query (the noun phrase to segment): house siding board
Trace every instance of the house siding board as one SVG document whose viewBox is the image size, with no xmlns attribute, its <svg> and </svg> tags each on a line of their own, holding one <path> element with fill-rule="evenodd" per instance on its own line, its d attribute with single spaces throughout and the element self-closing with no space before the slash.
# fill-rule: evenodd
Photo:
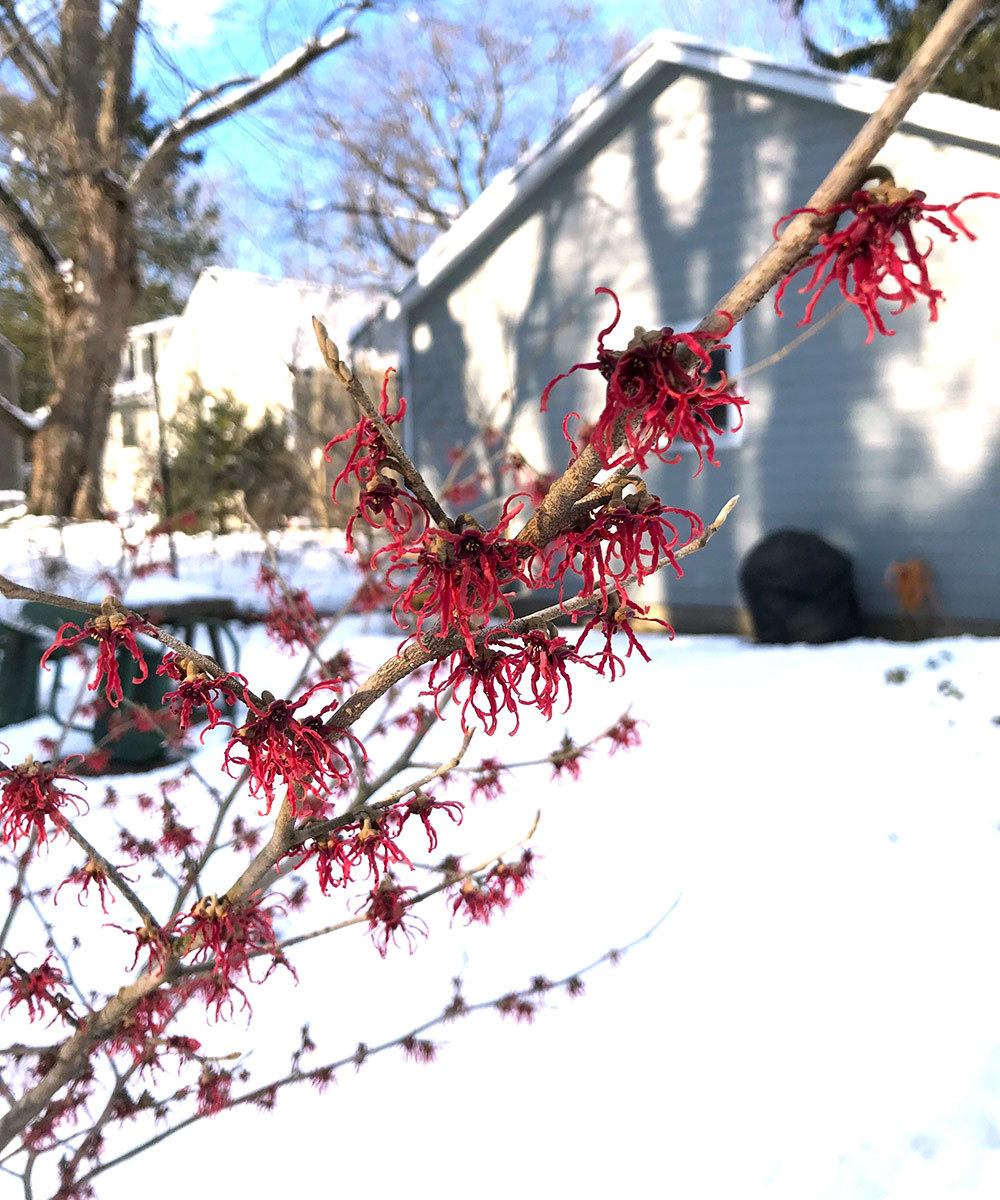
<svg viewBox="0 0 1000 1200">
<path fill-rule="evenodd" d="M 633 326 L 704 311 L 769 243 L 774 219 L 807 197 L 862 124 L 862 114 L 692 71 L 664 68 L 419 300 L 406 315 L 423 350 L 410 349 L 410 380 L 417 455 L 439 480 L 445 473 L 444 446 L 460 443 L 473 432 L 467 414 L 482 415 L 510 388 L 516 398 L 499 409 L 497 424 L 516 430 L 516 446 L 540 468 L 559 469 L 567 458 L 559 423 L 568 411 L 596 412 L 602 390 L 595 374 L 581 371 L 558 385 L 548 421 L 538 416 L 538 397 L 547 381 L 574 362 L 592 360 L 595 331 L 609 320 L 610 300 L 591 296 L 595 286 L 612 286 L 623 298 L 622 343 Z M 923 304 L 896 319 L 897 336 L 866 346 L 864 319 L 851 309 L 747 387 L 751 402 L 744 438 L 695 477 L 693 458 L 650 471 L 650 485 L 667 502 L 711 518 L 731 495 L 741 492 L 741 502 L 724 534 L 690 563 L 683 580 L 663 571 L 644 591 L 649 601 L 722 607 L 739 605 L 737 574 L 740 558 L 763 534 L 785 526 L 815 529 L 853 556 L 864 611 L 892 614 L 895 602 L 883 585 L 885 566 L 894 558 L 925 557 L 935 571 L 944 612 L 954 618 L 1000 620 L 997 514 L 1000 392 L 995 383 L 1000 314 L 986 291 L 1000 272 L 1000 220 L 986 199 L 961 210 L 980 240 L 945 248 L 932 262 L 933 279 L 949 299 L 933 325 Z M 936 135 L 903 130 L 894 135 L 879 158 L 907 186 L 924 186 L 933 200 L 950 201 L 970 191 L 1000 191 L 999 154 Z M 794 338 L 804 302 L 792 286 L 786 294 L 784 321 L 767 301 L 745 321 L 745 362 L 756 363 Z M 817 310 L 817 318 L 838 299 L 832 295 Z"/>
</svg>

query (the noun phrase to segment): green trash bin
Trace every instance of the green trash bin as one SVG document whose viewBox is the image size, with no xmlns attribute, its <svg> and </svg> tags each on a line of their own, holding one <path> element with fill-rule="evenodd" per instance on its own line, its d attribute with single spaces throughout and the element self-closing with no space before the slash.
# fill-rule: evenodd
<svg viewBox="0 0 1000 1200">
<path fill-rule="evenodd" d="M 138 684 L 132 682 L 137 668 L 134 659 L 125 651 L 119 651 L 117 659 L 123 694 L 120 706 L 115 710 L 103 699 L 93 725 L 94 742 L 110 753 L 113 761 L 121 765 L 141 767 L 163 756 L 167 744 L 156 723 L 156 717 L 163 709 L 163 695 L 177 686 L 168 676 L 155 674 L 163 659 L 164 650 L 150 648 L 148 643 L 141 645 L 148 676 Z M 151 727 L 144 728 L 143 714 L 136 709 L 149 710 Z M 127 727 L 120 735 L 113 736 L 114 727 L 123 721 Z"/>
<path fill-rule="evenodd" d="M 0 727 L 26 721 L 38 716 L 40 711 L 39 690 L 39 662 L 46 645 L 41 635 L 25 626 L 5 622 L 0 622 Z"/>
</svg>

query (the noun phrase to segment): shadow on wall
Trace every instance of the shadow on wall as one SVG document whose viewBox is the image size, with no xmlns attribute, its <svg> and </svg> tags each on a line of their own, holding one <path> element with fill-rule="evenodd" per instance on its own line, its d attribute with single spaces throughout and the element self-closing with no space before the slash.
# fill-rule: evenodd
<svg viewBox="0 0 1000 1200">
<path fill-rule="evenodd" d="M 808 195 L 861 124 L 861 116 L 813 101 L 771 102 L 721 80 L 700 80 L 667 68 L 621 112 L 575 151 L 540 193 L 511 215 L 414 314 L 431 336 L 413 351 L 414 392 L 425 401 L 414 414 L 420 459 L 445 473 L 444 447 L 464 442 L 475 432 L 468 407 L 487 408 L 509 390 L 514 401 L 500 422 L 535 439 L 541 468 L 562 469 L 569 455 L 560 424 L 568 411 L 594 415 L 601 404 L 600 380 L 583 371 L 559 384 L 547 422 L 535 417 L 544 384 L 576 362 L 593 360 L 596 333 L 609 318 L 609 299 L 592 297 L 595 285 L 620 289 L 632 313 L 643 300 L 650 311 L 637 317 L 649 326 L 706 311 L 770 241 L 772 223 Z M 922 365 L 932 337 L 945 336 L 921 308 L 898 317 L 896 338 L 866 347 L 864 322 L 850 310 L 748 386 L 748 427 L 739 447 L 720 446 L 718 468 L 707 465 L 698 475 L 693 456 L 649 472 L 649 488 L 669 505 L 693 510 L 709 521 L 737 491 L 742 498 L 725 531 L 675 580 L 664 571 L 646 588 L 642 601 L 721 616 L 730 626 L 740 603 L 737 580 L 740 558 L 763 534 L 792 525 L 819 533 L 852 555 L 863 609 L 870 616 L 893 616 L 896 604 L 883 579 L 889 561 L 920 557 L 929 561 L 938 579 L 943 610 L 956 619 L 1000 618 L 989 566 L 1000 558 L 1000 527 L 995 521 L 1000 438 L 968 436 L 975 463 L 963 470 L 947 469 L 926 412 L 900 408 L 900 371 L 941 392 L 941 406 L 961 406 L 963 385 L 972 391 L 972 366 L 960 364 L 944 385 Z M 776 320 L 769 299 L 745 321 L 746 360 L 753 363 L 774 353 L 796 336 L 804 301 L 792 287 L 786 297 L 787 320 Z M 493 387 L 474 337 L 476 314 L 490 309 L 481 342 L 499 336 L 509 355 Z M 510 315 L 494 319 L 498 265 L 508 270 L 512 292 L 501 301 Z M 512 235 L 532 223 L 530 279 L 518 275 L 526 266 Z M 700 185 L 678 188 L 670 170 L 682 171 L 699 163 Z M 817 309 L 816 320 L 838 299 L 830 294 Z M 608 340 L 614 345 L 629 340 L 627 329 Z M 692 126 L 683 105 L 698 117 Z"/>
</svg>

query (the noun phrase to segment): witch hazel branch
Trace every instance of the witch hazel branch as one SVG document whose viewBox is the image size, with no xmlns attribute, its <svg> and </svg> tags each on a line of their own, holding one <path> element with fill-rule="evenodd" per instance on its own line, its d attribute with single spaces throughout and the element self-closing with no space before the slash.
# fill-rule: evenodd
<svg viewBox="0 0 1000 1200">
<path fill-rule="evenodd" d="M 187 811 L 181 792 L 137 798 L 114 852 L 97 838 L 96 806 L 71 759 L 0 764 L 0 833 L 19 891 L 49 923 L 46 906 L 70 885 L 95 914 L 123 899 L 139 919 L 122 926 L 121 977 L 83 1004 L 65 965 L 39 943 L 25 947 L 22 905 L 0 948 L 0 1002 L 44 1032 L 37 1045 L 15 1044 L 3 1085 L 9 1108 L 0 1123 L 0 1168 L 28 1176 L 42 1158 L 55 1163 L 61 1200 L 93 1195 L 91 1181 L 118 1160 L 104 1142 L 141 1112 L 172 1117 L 185 1102 L 194 1109 L 177 1127 L 253 1097 L 270 1105 L 281 1080 L 233 1098 L 234 1073 L 205 1051 L 184 1020 L 227 1023 L 250 1008 L 253 986 L 296 969 L 290 954 L 300 941 L 354 925 L 367 926 L 377 955 L 418 951 L 439 896 L 449 923 L 489 922 L 519 901 L 538 866 L 535 844 L 462 868 L 462 821 L 470 803 L 502 799 L 508 741 L 528 711 L 558 723 L 570 710 L 580 672 L 614 681 L 646 654 L 641 638 L 651 615 L 636 590 L 662 568 L 679 574 L 725 523 L 735 500 L 710 521 L 653 493 L 645 475 L 653 464 L 678 464 L 681 443 L 694 448 L 698 471 L 716 465 L 719 405 L 736 409 L 738 426 L 749 401 L 710 368 L 732 327 L 775 286 L 778 311 L 804 273 L 805 323 L 831 286 L 864 315 L 867 340 L 892 333 L 887 318 L 925 301 L 933 322 L 944 298 L 933 283 L 924 226 L 949 242 L 975 235 L 958 208 L 991 192 L 935 203 L 872 168 L 873 158 L 982 7 L 970 0 L 955 0 L 887 98 L 808 202 L 777 223 L 775 243 L 694 329 L 637 329 L 620 349 L 612 345 L 621 311 L 614 291 L 598 288 L 614 310 L 591 360 L 571 365 L 538 398 L 542 410 L 559 401 L 576 371 L 592 378 L 599 411 L 585 423 L 563 413 L 568 465 L 558 477 L 499 498 L 493 521 L 447 511 L 401 444 L 406 400 L 390 401 L 387 376 L 373 401 L 318 321 L 315 330 L 324 359 L 358 405 L 358 423 L 329 442 L 349 450 L 333 493 L 351 508 L 346 541 L 365 575 L 354 608 L 383 604 L 400 630 L 399 651 L 362 681 L 349 654 L 329 653 L 309 598 L 285 582 L 271 560 L 261 578 L 273 601 L 272 632 L 284 647 L 305 644 L 316 670 L 284 696 L 221 666 L 111 596 L 98 605 L 29 588 L 0 576 L 0 594 L 62 605 L 88 618 L 64 624 L 44 656 L 97 650 L 90 688 L 114 707 L 126 707 L 121 671 L 145 678 L 144 638 L 168 647 L 160 671 L 174 683 L 163 703 L 179 737 L 218 738 L 229 794 L 204 787 L 202 812 Z M 599 740 L 612 753 L 638 744 L 638 722 L 627 714 L 598 739 L 578 745 L 568 733 L 544 761 L 556 776 L 575 778 Z M 305 904 L 336 904 L 342 897 L 343 917 L 304 935 L 286 930 Z M 438 723 L 452 717 L 460 743 L 451 755 L 419 762 L 418 751 Z M 46 870 L 71 838 L 86 856 L 61 881 Z M 530 995 L 514 990 L 493 1007 L 518 1019 L 535 1010 Z M 398 1044 L 418 1061 L 432 1057 L 419 1028 Z M 464 763 L 473 738 L 496 738 L 474 768 Z M 389 730 L 406 736 L 402 751 L 376 752 Z M 383 707 L 367 731 L 358 722 L 377 703 Z M 161 1084 L 167 1070 L 187 1081 L 178 1088 Z M 173 886 L 173 901 L 162 901 L 164 879 Z M 468 794 L 449 792 L 463 779 Z"/>
</svg>

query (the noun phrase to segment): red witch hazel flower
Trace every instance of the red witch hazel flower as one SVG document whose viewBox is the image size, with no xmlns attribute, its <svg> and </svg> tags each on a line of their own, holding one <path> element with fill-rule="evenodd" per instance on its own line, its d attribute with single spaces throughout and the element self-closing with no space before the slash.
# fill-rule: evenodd
<svg viewBox="0 0 1000 1200">
<path fill-rule="evenodd" d="M 567 709 L 572 697 L 572 686 L 567 668 L 571 663 L 593 664 L 551 628 L 531 629 L 519 634 L 507 634 L 503 628 L 489 631 L 472 652 L 464 647 L 434 664 L 426 693 L 437 698 L 452 689 L 467 690 L 461 709 L 463 731 L 468 732 L 470 708 L 482 723 L 487 735 L 492 736 L 496 731 L 501 712 L 509 711 L 515 720 L 511 735 L 519 729 L 519 704 L 536 707 L 547 720 L 551 718 L 561 691 L 565 687 Z"/>
<path fill-rule="evenodd" d="M 178 1001 L 166 990 L 158 990 L 145 997 L 124 1019 L 116 1032 L 106 1045 L 111 1054 L 128 1051 L 136 1065 L 157 1067 L 159 1054 L 165 1051 L 174 1051 L 188 1058 L 199 1049 L 200 1045 L 195 1039 L 182 1037 L 164 1037 L 165 1031 L 174 1017 Z"/>
<path fill-rule="evenodd" d="M 416 933 L 427 936 L 427 925 L 419 918 L 409 913 L 406 895 L 417 890 L 413 887 L 401 887 L 390 871 L 381 880 L 366 899 L 368 906 L 365 913 L 367 917 L 372 938 L 381 956 L 385 958 L 390 940 L 396 945 L 396 935 L 401 933 L 412 955 L 417 945 Z"/>
<path fill-rule="evenodd" d="M 47 843 L 49 825 L 60 831 L 65 829 L 67 822 L 60 809 L 72 803 L 78 814 L 84 802 L 81 798 L 65 791 L 59 784 L 58 780 L 77 780 L 62 770 L 65 764 L 53 765 L 36 762 L 30 754 L 20 766 L 0 768 L 0 841 L 14 849 L 21 838 L 35 833 L 39 844 Z"/>
<path fill-rule="evenodd" d="M 504 793 L 504 787 L 500 777 L 504 773 L 509 773 L 509 769 L 498 759 L 490 757 L 483 759 L 473 773 L 471 781 L 471 798 L 476 799 L 484 799 L 488 801 L 496 799 Z"/>
<path fill-rule="evenodd" d="M 640 606 L 626 596 L 620 596 L 617 604 L 594 614 L 585 625 L 577 644 L 577 652 L 592 630 L 599 630 L 604 637 L 604 646 L 599 653 L 586 656 L 599 674 L 603 675 L 607 672 L 609 678 L 614 681 L 619 673 L 624 674 L 626 665 L 624 659 L 615 652 L 612 643 L 615 634 L 620 633 L 625 635 L 627 646 L 624 658 L 629 658 L 635 649 L 646 662 L 650 661 L 633 628 L 632 622 L 638 619 L 663 626 L 673 638 L 673 630 L 665 621 L 649 616 L 648 608 Z"/>
<path fill-rule="evenodd" d="M 639 722 L 626 713 L 602 736 L 612 743 L 608 754 L 614 756 L 619 750 L 637 748 L 641 743 L 641 736 L 639 732 Z"/>
<path fill-rule="evenodd" d="M 245 698 L 253 716 L 234 733 L 225 752 L 225 768 L 249 766 L 251 774 L 250 792 L 266 804 L 261 815 L 269 813 L 275 798 L 275 784 L 280 779 L 285 785 L 293 816 L 297 816 L 299 800 L 294 785 L 323 794 L 343 788 L 351 777 L 352 763 L 336 743 L 337 738 L 346 737 L 355 743 L 364 755 L 364 747 L 350 731 L 330 730 L 323 717 L 338 706 L 334 699 L 316 714 L 298 719 L 293 713 L 319 691 L 340 688 L 337 680 L 324 680 L 310 687 L 295 701 L 276 699 L 268 692 L 263 693 L 265 708 L 259 708 L 248 694 Z"/>
<path fill-rule="evenodd" d="M 860 308 L 869 327 L 865 344 L 872 343 L 875 331 L 890 337 L 896 331 L 887 329 L 877 306 L 879 300 L 898 306 L 891 313 L 898 316 L 923 296 L 929 305 L 929 319 L 936 322 L 943 293 L 932 286 L 926 265 L 934 243 L 929 239 L 926 251 L 918 249 L 912 226 L 923 220 L 954 243 L 960 235 L 977 240 L 955 212 L 960 205 L 973 198 L 1000 198 L 1000 193 L 975 192 L 950 205 L 926 204 L 926 193 L 896 186 L 891 179 L 875 187 L 854 192 L 850 200 L 821 211 L 810 207 L 795 209 L 775 225 L 774 236 L 778 238 L 780 225 L 803 212 L 825 220 L 852 212 L 853 218 L 843 229 L 822 234 L 818 249 L 784 278 L 775 296 L 775 310 L 781 317 L 781 298 L 792 279 L 805 269 L 812 272 L 800 293 L 813 292 L 799 325 L 809 324 L 819 300 L 829 286 L 836 282 L 844 298 Z"/>
<path fill-rule="evenodd" d="M 219 897 L 213 894 L 198 901 L 189 913 L 179 914 L 172 924 L 171 935 L 181 941 L 180 954 L 195 964 L 206 963 L 210 964 L 214 988 L 208 995 L 216 1007 L 216 1017 L 227 1003 L 231 1005 L 230 991 L 235 991 L 247 999 L 234 980 L 245 975 L 249 978 L 251 958 L 262 951 L 272 954 L 271 966 L 262 978 L 267 976 L 279 962 L 293 970 L 277 949 L 273 925 L 275 914 L 283 915 L 285 911 L 278 903 L 266 910 L 261 902 L 252 900 L 240 907 L 234 907 L 226 896 Z"/>
<path fill-rule="evenodd" d="M 163 700 L 169 706 L 181 729 L 187 729 L 195 720 L 196 710 L 205 707 L 209 729 L 214 728 L 224 719 L 216 703 L 220 697 L 228 706 L 236 705 L 248 683 L 241 674 L 231 673 L 214 678 L 207 677 L 193 662 L 169 651 L 157 669 L 157 675 L 165 675 L 179 683 L 178 688 L 164 695 Z"/>
<path fill-rule="evenodd" d="M 491 641 L 496 639 L 498 631 L 491 630 L 485 636 L 481 644 L 470 649 L 463 647 L 457 650 L 448 658 L 438 659 L 433 666 L 425 694 L 433 695 L 436 709 L 439 697 L 451 689 L 468 688 L 461 712 L 462 727 L 465 732 L 469 730 L 468 714 L 470 709 L 481 722 L 487 735 L 492 736 L 496 731 L 502 711 L 510 712 L 514 719 L 512 734 L 518 730 L 520 721 L 516 681 L 512 676 L 510 660 L 500 649 L 492 646 Z"/>
<path fill-rule="evenodd" d="M 407 817 L 393 810 L 379 815 L 370 810 L 364 810 L 360 817 L 360 824 L 352 830 L 340 830 L 314 839 L 303 857 L 296 864 L 296 870 L 311 858 L 316 857 L 318 878 L 323 895 L 327 895 L 327 889 L 345 885 L 351 881 L 355 868 L 367 862 L 369 876 L 378 882 L 383 871 L 390 872 L 390 865 L 404 864 L 412 869 L 412 864 L 403 851 L 394 843 Z M 435 805 L 448 808 L 452 805 Z"/>
<path fill-rule="evenodd" d="M 460 801 L 437 801 L 429 794 L 418 788 L 408 802 L 398 811 L 400 830 L 409 818 L 415 816 L 421 821 L 428 839 L 428 852 L 433 852 L 438 846 L 438 835 L 431 822 L 431 814 L 435 811 L 445 812 L 455 824 L 461 824 L 464 810 Z"/>
<path fill-rule="evenodd" d="M 115 901 L 115 894 L 110 885 L 106 871 L 100 862 L 91 856 L 84 865 L 71 872 L 58 887 L 52 901 L 57 904 L 59 892 L 70 883 L 79 886 L 78 903 L 82 906 L 92 883 L 96 885 L 102 910 L 107 915 L 106 903 L 108 899 Z"/>
<path fill-rule="evenodd" d="M 315 644 L 319 637 L 319 618 L 305 589 L 292 590 L 284 586 L 278 574 L 266 565 L 262 563 L 257 580 L 258 586 L 267 592 L 269 600 L 269 606 L 265 615 L 265 627 L 270 638 L 291 651 L 300 646 L 308 648 Z"/>
<path fill-rule="evenodd" d="M 339 443 L 355 438 L 345 466 L 334 482 L 331 495 L 335 501 L 340 484 L 353 480 L 360 490 L 358 506 L 347 526 L 346 543 L 348 552 L 354 551 L 353 530 L 356 520 L 361 519 L 373 529 L 388 533 L 393 545 L 399 545 L 419 518 L 426 522 L 427 514 L 422 503 L 403 488 L 388 472 L 402 473 L 374 422 L 363 414 L 357 425 L 332 439 L 326 447 L 326 458 L 330 460 L 333 447 Z M 389 426 L 401 422 L 406 410 L 406 399 L 400 396 L 397 412 L 389 412 L 388 380 L 394 369 L 390 368 L 384 375 L 380 393 L 379 412 Z"/>
<path fill-rule="evenodd" d="M 620 598 L 626 598 L 625 584 L 632 580 L 640 584 L 664 562 L 670 563 L 678 577 L 684 575 L 676 556 L 677 550 L 702 534 L 704 529 L 701 519 L 691 511 L 667 507 L 649 493 L 642 479 L 627 477 L 614 484 L 609 497 L 604 489 L 587 505 L 585 496 L 581 516 L 538 556 L 541 563 L 541 584 L 559 587 L 562 600 L 567 575 L 571 572 L 581 577 L 584 593 L 604 591 L 607 580 L 613 584 Z M 674 520 L 679 517 L 689 524 L 688 537 L 683 541 Z"/>
<path fill-rule="evenodd" d="M 527 582 L 522 562 L 532 550 L 527 544 L 505 538 L 506 529 L 523 508 L 512 496 L 505 504 L 499 521 L 493 529 L 486 530 L 470 515 L 462 514 L 446 529 L 431 527 L 425 531 L 416 554 L 416 561 L 407 561 L 413 550 L 405 547 L 388 547 L 376 554 L 388 553 L 392 562 L 386 574 L 388 584 L 394 587 L 393 577 L 397 572 L 415 569 L 415 573 L 393 606 L 393 618 L 401 628 L 405 627 L 403 614 L 416 616 L 416 635 L 419 642 L 429 622 L 434 626 L 433 632 L 459 632 L 471 654 L 475 630 L 486 623 L 495 608 L 502 605 L 510 618 L 514 613 L 504 587 L 517 578 Z"/>
<path fill-rule="evenodd" d="M 55 640 L 42 656 L 41 666 L 46 669 L 47 659 L 56 649 L 75 646 L 83 640 L 93 637 L 99 641 L 98 668 L 96 677 L 88 686 L 91 691 L 99 689 L 102 680 L 106 679 L 105 694 L 111 707 L 118 707 L 123 697 L 123 692 L 117 660 L 118 649 L 124 648 L 137 664 L 137 673 L 132 680 L 136 685 L 147 678 L 148 670 L 135 635 L 151 628 L 140 618 L 129 614 L 118 599 L 108 595 L 101 603 L 102 614 L 85 623 L 82 628 L 71 622 L 64 623 L 57 632 Z M 66 630 L 76 630 L 69 635 Z"/>
<path fill-rule="evenodd" d="M 678 334 L 669 327 L 650 332 L 639 328 L 623 353 L 606 348 L 603 341 L 616 327 L 622 313 L 616 295 L 605 287 L 595 291 L 611 296 L 617 310 L 613 323 L 598 334 L 597 361 L 577 364 L 549 383 L 543 391 L 540 408 L 545 412 L 553 385 L 578 370 L 598 370 L 607 382 L 605 406 L 589 435 L 589 443 L 598 453 L 604 466 L 610 468 L 634 462 L 644 471 L 650 455 L 664 462 L 679 460 L 677 455 L 667 458 L 677 438 L 690 444 L 699 454 L 699 473 L 706 459 L 715 466 L 713 435 L 723 434 L 712 413 L 721 405 L 731 405 L 741 410 L 745 399 L 731 394 L 724 372 L 716 384 L 708 380 L 714 371 L 711 352 L 729 347 L 722 340 L 733 326 L 731 315 L 721 312 L 717 315 L 729 324 L 720 333 L 704 329 Z M 624 447 L 616 450 L 616 427 L 624 420 Z M 564 433 L 577 453 L 564 423 Z"/>
<path fill-rule="evenodd" d="M 230 1106 L 231 1098 L 232 1076 L 228 1071 L 216 1070 L 206 1063 L 203 1067 L 199 1077 L 197 1097 L 197 1111 L 200 1116 L 213 1115 Z"/>
<path fill-rule="evenodd" d="M 61 969 L 51 963 L 53 955 L 49 954 L 39 966 L 30 971 L 20 969 L 10 955 L 0 956 L 0 979 L 7 978 L 10 995 L 5 1011 L 9 1013 L 21 1004 L 26 1005 L 30 1022 L 44 1015 L 49 1007 L 66 1016 L 72 1006 L 67 996 L 63 993 L 55 990 L 66 982 Z"/>
<path fill-rule="evenodd" d="M 146 917 L 142 925 L 131 930 L 116 924 L 108 923 L 106 927 L 117 929 L 129 936 L 134 937 L 136 942 L 134 957 L 128 969 L 133 971 L 138 963 L 141 952 L 145 949 L 147 956 L 146 970 L 151 972 L 161 967 L 166 959 L 169 947 L 166 932 Z"/>
<path fill-rule="evenodd" d="M 333 500 L 340 484 L 352 478 L 362 486 L 374 478 L 380 466 L 390 458 L 390 452 L 374 422 L 363 414 L 357 425 L 331 439 L 324 451 L 329 462 L 333 446 L 354 438 L 346 466 L 333 483 Z M 399 423 L 404 417 L 406 410 L 406 399 L 399 396 L 397 412 L 389 413 L 388 381 L 394 369 L 390 367 L 385 373 L 380 393 L 379 412 L 389 426 Z"/>
<path fill-rule="evenodd" d="M 460 913 L 466 918 L 466 924 L 477 923 L 488 924 L 495 912 L 506 910 L 513 897 L 522 895 L 532 874 L 533 851 L 525 850 L 517 863 L 509 864 L 500 861 L 482 880 L 471 876 L 464 880 L 451 903 L 453 918 Z"/>
<path fill-rule="evenodd" d="M 378 881 L 380 876 L 380 862 L 383 870 L 389 871 L 390 864 L 404 864 L 412 869 L 412 864 L 405 854 L 396 844 L 394 839 L 398 836 L 402 823 L 397 814 L 392 812 L 379 816 L 365 811 L 360 824 L 354 833 L 344 838 L 342 845 L 342 857 L 349 875 L 355 866 L 368 863 L 368 874 Z"/>
</svg>

